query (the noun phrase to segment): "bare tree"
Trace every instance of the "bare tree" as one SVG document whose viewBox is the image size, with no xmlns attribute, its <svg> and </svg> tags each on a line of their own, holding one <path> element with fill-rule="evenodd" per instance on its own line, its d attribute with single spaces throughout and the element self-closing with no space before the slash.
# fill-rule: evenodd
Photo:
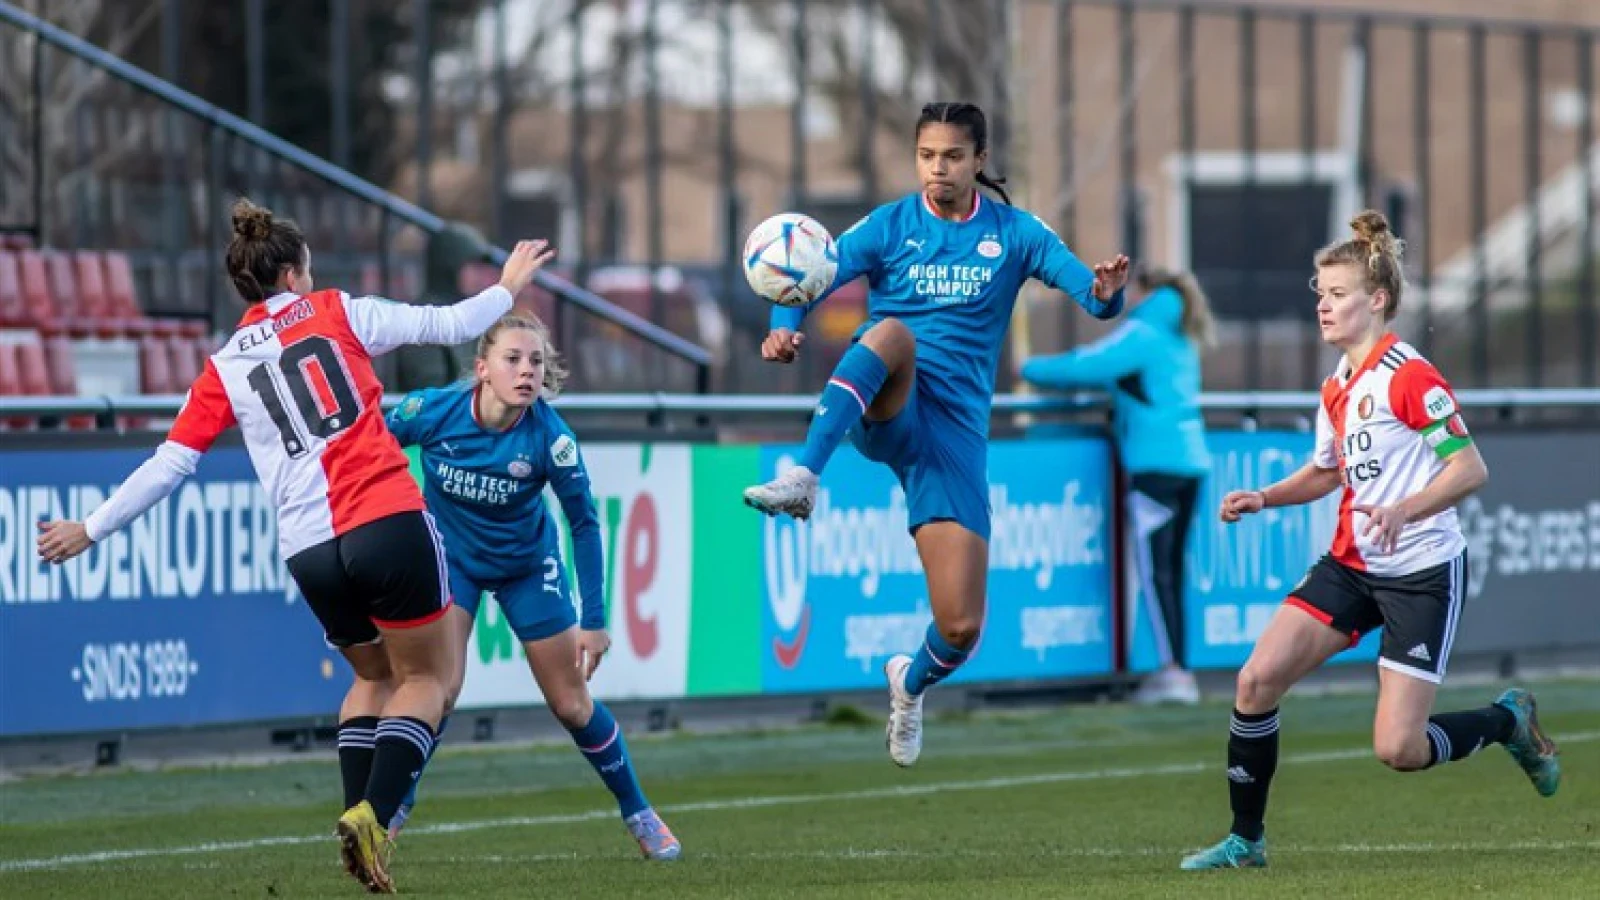
<svg viewBox="0 0 1600 900">
<path fill-rule="evenodd" d="M 0 27 L 0 186 L 0 226 L 38 226 L 45 212 L 37 208 L 30 188 L 48 160 L 70 160 L 77 115 L 93 97 L 101 97 L 114 80 L 99 69 L 72 60 L 68 55 L 42 44 L 30 32 Z M 74 34 L 88 36 L 112 53 L 121 56 L 153 28 L 160 12 L 160 4 L 131 4 L 107 0 L 25 0 L 21 6 L 37 16 L 48 6 L 48 21 Z M 46 185 L 47 197 L 70 185 L 70 180 L 106 171 L 151 138 L 143 123 L 134 121 L 128 129 L 104 135 L 93 147 L 91 156 L 66 174 L 67 185 L 54 179 Z"/>
</svg>

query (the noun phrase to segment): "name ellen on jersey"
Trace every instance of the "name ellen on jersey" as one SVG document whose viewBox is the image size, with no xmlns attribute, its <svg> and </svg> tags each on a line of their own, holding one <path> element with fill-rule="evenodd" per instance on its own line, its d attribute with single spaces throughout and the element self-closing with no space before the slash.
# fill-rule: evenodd
<svg viewBox="0 0 1600 900">
<path fill-rule="evenodd" d="M 311 303 L 304 298 L 289 305 L 275 316 L 254 327 L 239 333 L 237 351 L 242 354 L 255 347 L 268 342 L 278 333 L 312 317 L 314 310 Z"/>
<path fill-rule="evenodd" d="M 916 295 L 943 304 L 964 303 L 967 299 L 979 296 L 993 279 L 994 269 L 988 266 L 937 264 L 912 264 L 908 268 L 906 277 Z"/>
</svg>

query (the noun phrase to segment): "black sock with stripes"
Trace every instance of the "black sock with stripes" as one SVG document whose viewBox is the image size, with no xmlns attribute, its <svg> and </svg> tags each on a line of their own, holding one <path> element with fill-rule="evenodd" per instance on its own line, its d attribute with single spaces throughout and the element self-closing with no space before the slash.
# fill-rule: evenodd
<svg viewBox="0 0 1600 900">
<path fill-rule="evenodd" d="M 436 739 L 433 729 L 426 722 L 410 717 L 383 718 L 377 725 L 374 756 L 364 798 L 372 804 L 379 825 L 386 828 L 424 767 Z"/>
<path fill-rule="evenodd" d="M 1278 709 L 1258 714 L 1243 713 L 1235 709 L 1230 720 L 1227 773 L 1233 818 L 1232 833 L 1251 841 L 1260 841 L 1264 832 L 1264 816 L 1270 784 L 1277 766 L 1279 749 L 1279 728 Z"/>
<path fill-rule="evenodd" d="M 377 726 L 379 721 L 377 716 L 358 716 L 346 720 L 338 725 L 337 745 L 346 809 L 355 806 L 364 798 L 372 767 Z"/>
<path fill-rule="evenodd" d="M 1438 714 L 1430 717 L 1427 728 L 1430 751 L 1429 767 L 1466 758 L 1488 744 L 1504 743 L 1512 736 L 1517 722 L 1512 712 L 1497 704 L 1478 709 Z"/>
</svg>

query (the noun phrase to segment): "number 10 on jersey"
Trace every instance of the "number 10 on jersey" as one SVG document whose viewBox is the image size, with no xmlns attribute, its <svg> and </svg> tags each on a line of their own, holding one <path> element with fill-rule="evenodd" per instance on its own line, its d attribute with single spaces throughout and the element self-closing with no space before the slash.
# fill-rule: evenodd
<svg viewBox="0 0 1600 900">
<path fill-rule="evenodd" d="M 292 460 L 308 453 L 308 436 L 326 440 L 350 427 L 361 412 L 361 403 L 344 360 L 336 344 L 325 336 L 311 335 L 284 348 L 276 363 L 262 362 L 247 375 L 250 388 L 261 400 L 278 431 L 286 453 Z M 293 412 L 285 402 L 285 388 L 292 402 Z"/>
</svg>

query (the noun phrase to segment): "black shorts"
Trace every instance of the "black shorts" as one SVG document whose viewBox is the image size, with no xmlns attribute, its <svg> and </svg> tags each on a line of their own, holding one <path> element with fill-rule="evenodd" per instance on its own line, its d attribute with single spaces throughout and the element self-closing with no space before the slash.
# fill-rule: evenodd
<svg viewBox="0 0 1600 900">
<path fill-rule="evenodd" d="M 451 603 L 444 549 L 431 517 L 424 512 L 403 512 L 370 522 L 335 538 L 299 552 L 287 560 L 287 568 L 323 627 L 329 646 L 342 648 L 375 642 L 379 637 L 378 628 L 403 628 L 424 625 L 441 617 Z"/>
<path fill-rule="evenodd" d="M 1405 576 L 1377 576 L 1353 569 L 1326 555 L 1313 565 L 1285 602 L 1302 609 L 1339 632 L 1349 634 L 1352 646 L 1373 628 L 1384 627 L 1378 665 L 1438 684 L 1443 678 L 1461 614 L 1467 583 L 1467 555 L 1465 551 L 1449 562 Z"/>
</svg>

